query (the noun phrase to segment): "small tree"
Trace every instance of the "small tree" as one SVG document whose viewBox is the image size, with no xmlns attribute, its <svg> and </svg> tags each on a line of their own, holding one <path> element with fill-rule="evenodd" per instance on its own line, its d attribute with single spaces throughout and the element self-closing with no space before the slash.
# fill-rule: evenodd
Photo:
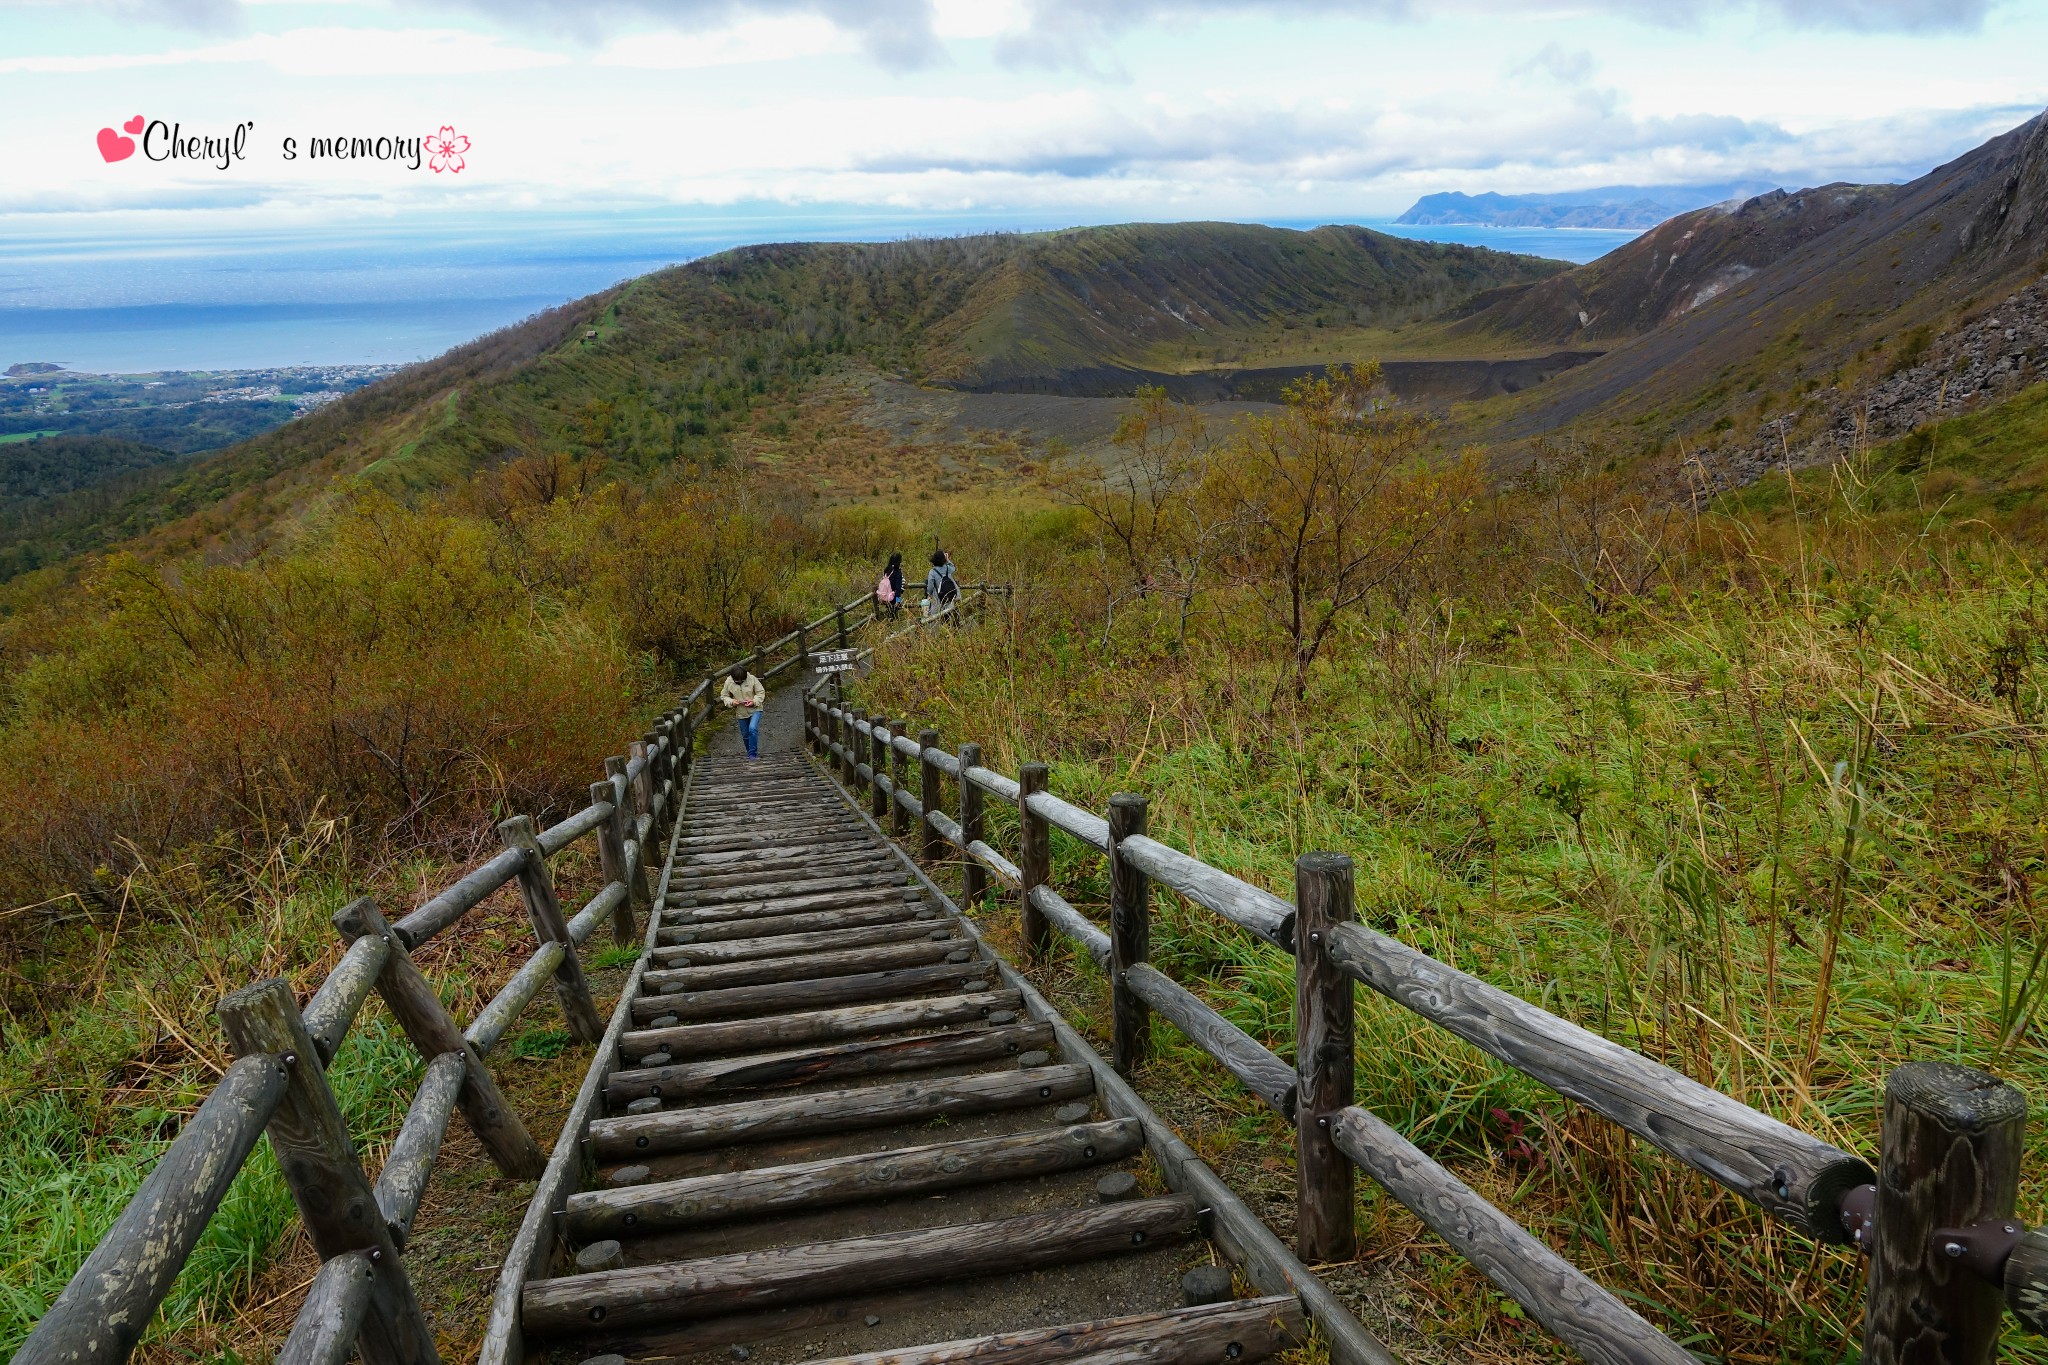
<svg viewBox="0 0 2048 1365">
<path fill-rule="evenodd" d="M 1085 457 L 1064 455 L 1054 462 L 1049 481 L 1055 494 L 1081 510 L 1091 522 L 1104 566 L 1105 638 L 1120 603 L 1157 594 L 1177 604 L 1179 634 L 1185 639 L 1190 616 L 1217 553 L 1221 529 L 1200 494 L 1217 446 L 1199 409 L 1171 400 L 1162 387 L 1140 389 L 1112 438 L 1119 457 L 1107 466 Z"/>
<path fill-rule="evenodd" d="M 1425 416 L 1393 405 L 1380 390 L 1377 362 L 1302 379 L 1286 388 L 1284 412 L 1244 423 L 1222 459 L 1212 461 L 1200 497 L 1211 519 L 1232 529 L 1227 567 L 1281 627 L 1289 644 L 1289 666 L 1274 690 L 1290 681 L 1297 701 L 1305 696 L 1310 669 L 1341 620 L 1431 549 L 1477 487 L 1476 461 L 1468 455 L 1447 463 L 1426 460 L 1434 424 Z"/>
<path fill-rule="evenodd" d="M 1674 560 L 1682 558 L 1693 517 L 1678 500 L 1656 497 L 1648 486 L 1648 470 L 1629 475 L 1600 446 L 1567 440 L 1539 442 L 1535 462 L 1522 482 L 1530 494 L 1541 556 L 1562 573 L 1589 614 L 1603 617 L 1618 604 L 1644 596 Z"/>
</svg>

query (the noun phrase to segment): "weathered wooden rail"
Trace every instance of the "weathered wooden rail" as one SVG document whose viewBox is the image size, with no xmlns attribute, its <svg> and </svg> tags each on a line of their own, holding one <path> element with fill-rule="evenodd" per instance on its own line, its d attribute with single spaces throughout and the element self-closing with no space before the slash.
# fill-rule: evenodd
<svg viewBox="0 0 2048 1365">
<path fill-rule="evenodd" d="M 1050 793 L 1046 764 L 1026 763 L 1015 780 L 983 766 L 978 744 L 942 751 L 937 732 L 835 703 L 813 688 L 806 698 L 806 738 L 856 803 L 914 845 L 926 864 L 959 863 L 963 904 L 982 896 L 991 877 L 1015 899 L 1027 952 L 1041 954 L 1055 931 L 1071 940 L 1109 975 L 1115 1067 L 1126 1075 L 1145 1058 L 1156 1012 L 1294 1127 L 1297 1135 L 1297 1253 L 1311 1265 L 1353 1257 L 1353 1168 L 1364 1171 L 1561 1340 L 1591 1362 L 1688 1362 L 1692 1355 L 1356 1102 L 1352 1077 L 1354 981 L 1608 1119 L 1816 1242 L 1853 1245 L 1868 1254 L 1864 1361 L 1989 1361 L 2007 1308 L 2029 1331 L 2048 1331 L 2048 1229 L 2029 1230 L 2013 1217 L 2026 1103 L 2017 1089 L 1981 1072 L 1943 1063 L 1908 1063 L 1888 1079 L 1879 1167 L 1355 921 L 1351 859 L 1318 852 L 1301 856 L 1290 901 L 1175 850 L 1148 833 L 1144 798 L 1121 793 L 1100 817 Z M 1149 900 L 1155 882 L 1295 957 L 1295 1060 L 1289 1064 L 1149 963 Z M 1081 915 L 1050 883 L 1049 834 L 1055 829 L 1108 856 L 1110 895 L 1107 929 Z M 986 842 L 982 810 L 990 796 L 1016 808 L 1019 844 L 1015 862 Z"/>
<path fill-rule="evenodd" d="M 217 1013 L 237 1058 L 13 1357 L 24 1365 L 122 1361 L 133 1350 L 258 1139 L 266 1132 L 322 1263 L 279 1359 L 297 1365 L 343 1361 L 355 1350 L 371 1365 L 439 1358 L 406 1274 L 404 1252 L 429 1175 L 457 1109 L 501 1173 L 525 1180 L 541 1175 L 547 1157 L 486 1066 L 486 1058 L 524 1008 L 549 985 L 574 1036 L 587 1043 L 603 1036 L 577 952 L 607 923 L 617 943 L 637 942 L 637 920 L 652 904 L 646 875 L 683 770 L 676 715 L 671 713 L 627 756 L 611 759 L 585 810 L 539 833 L 523 815 L 498 826 L 504 850 L 393 924 L 365 897 L 346 906 L 333 920 L 348 947 L 302 1010 L 283 980 L 259 981 L 226 997 Z M 374 991 L 426 1063 L 423 1079 L 374 1184 L 364 1170 L 327 1076 L 360 1010 Z M 508 882 L 518 885 L 536 940 L 535 952 L 465 1029 L 450 1015 L 411 954 Z M 593 836 L 608 883 L 572 916 L 566 916 L 553 887 L 550 858 Z"/>
<path fill-rule="evenodd" d="M 237 1058 L 16 1353 L 23 1365 L 122 1361 L 132 1352 L 257 1142 L 267 1132 L 322 1263 L 279 1359 L 297 1364 L 341 1361 L 356 1350 L 372 1365 L 437 1359 L 405 1275 L 403 1249 L 452 1116 L 458 1109 L 500 1172 L 523 1179 L 544 1176 L 549 1159 L 497 1086 L 484 1060 L 525 1008 L 549 986 L 574 1039 L 597 1045 L 607 1032 L 595 1009 L 577 952 L 607 923 L 615 942 L 633 945 L 656 900 L 649 878 L 688 771 L 695 731 L 717 710 L 714 672 L 624 754 L 609 759 L 586 808 L 542 831 L 523 815 L 498 826 L 503 850 L 391 924 L 368 898 L 349 904 L 333 921 L 348 947 L 302 1010 L 283 981 L 258 982 L 224 999 L 218 1013 Z M 362 1168 L 326 1075 L 359 1012 L 374 991 L 426 1063 L 425 1074 L 374 1185 Z M 507 883 L 517 883 L 535 936 L 536 950 L 466 1028 L 451 1018 L 411 955 Z M 747 656 L 769 678 L 800 666 L 813 642 L 851 646 L 865 627 L 895 618 L 870 594 L 852 599 Z M 606 885 L 570 917 L 559 902 L 548 866 L 557 853 L 594 836 Z M 958 609 L 1006 589 L 966 585 Z"/>
</svg>

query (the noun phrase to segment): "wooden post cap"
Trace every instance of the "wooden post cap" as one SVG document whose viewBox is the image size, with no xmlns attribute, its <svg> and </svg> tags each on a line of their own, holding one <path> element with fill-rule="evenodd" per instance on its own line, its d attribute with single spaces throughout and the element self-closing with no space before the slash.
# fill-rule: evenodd
<svg viewBox="0 0 2048 1365">
<path fill-rule="evenodd" d="M 1227 1302 L 1234 1297 L 1234 1277 L 1230 1268 L 1214 1265 L 1204 1265 L 1190 1270 L 1181 1278 L 1184 1306 L 1191 1307 Z"/>
<path fill-rule="evenodd" d="M 617 1240 L 606 1239 L 589 1244 L 580 1250 L 575 1257 L 575 1263 L 578 1270 L 584 1272 L 620 1269 L 625 1265 L 621 1245 Z"/>
</svg>

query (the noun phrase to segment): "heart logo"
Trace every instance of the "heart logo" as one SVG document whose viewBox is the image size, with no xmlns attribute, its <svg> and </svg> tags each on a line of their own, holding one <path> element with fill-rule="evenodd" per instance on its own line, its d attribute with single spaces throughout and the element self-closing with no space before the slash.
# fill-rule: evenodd
<svg viewBox="0 0 2048 1365">
<path fill-rule="evenodd" d="M 138 115 L 123 123 L 123 129 L 127 134 L 138 135 L 143 132 L 145 125 L 144 116 Z"/>
<path fill-rule="evenodd" d="M 109 163 L 120 161 L 132 156 L 136 149 L 136 144 L 132 138 L 122 136 L 109 126 L 99 130 L 97 137 L 98 148 L 105 161 Z"/>
</svg>

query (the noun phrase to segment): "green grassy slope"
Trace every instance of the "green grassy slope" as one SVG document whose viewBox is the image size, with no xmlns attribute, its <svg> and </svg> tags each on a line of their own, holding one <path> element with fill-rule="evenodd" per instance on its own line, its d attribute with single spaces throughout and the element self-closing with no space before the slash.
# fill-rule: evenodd
<svg viewBox="0 0 2048 1365">
<path fill-rule="evenodd" d="M 1474 248 L 1399 239 L 1358 227 L 1328 226 L 1302 232 L 1239 223 L 1140 224 L 1052 233 L 1015 239 L 1015 250 L 974 285 L 960 309 L 937 326 L 934 338 L 960 367 L 952 376 L 971 384 L 999 384 L 1094 367 L 1179 368 L 1226 360 L 1278 319 L 1319 326 L 1386 326 L 1437 313 L 1482 290 L 1543 280 L 1565 269 L 1561 263 Z"/>
</svg>

